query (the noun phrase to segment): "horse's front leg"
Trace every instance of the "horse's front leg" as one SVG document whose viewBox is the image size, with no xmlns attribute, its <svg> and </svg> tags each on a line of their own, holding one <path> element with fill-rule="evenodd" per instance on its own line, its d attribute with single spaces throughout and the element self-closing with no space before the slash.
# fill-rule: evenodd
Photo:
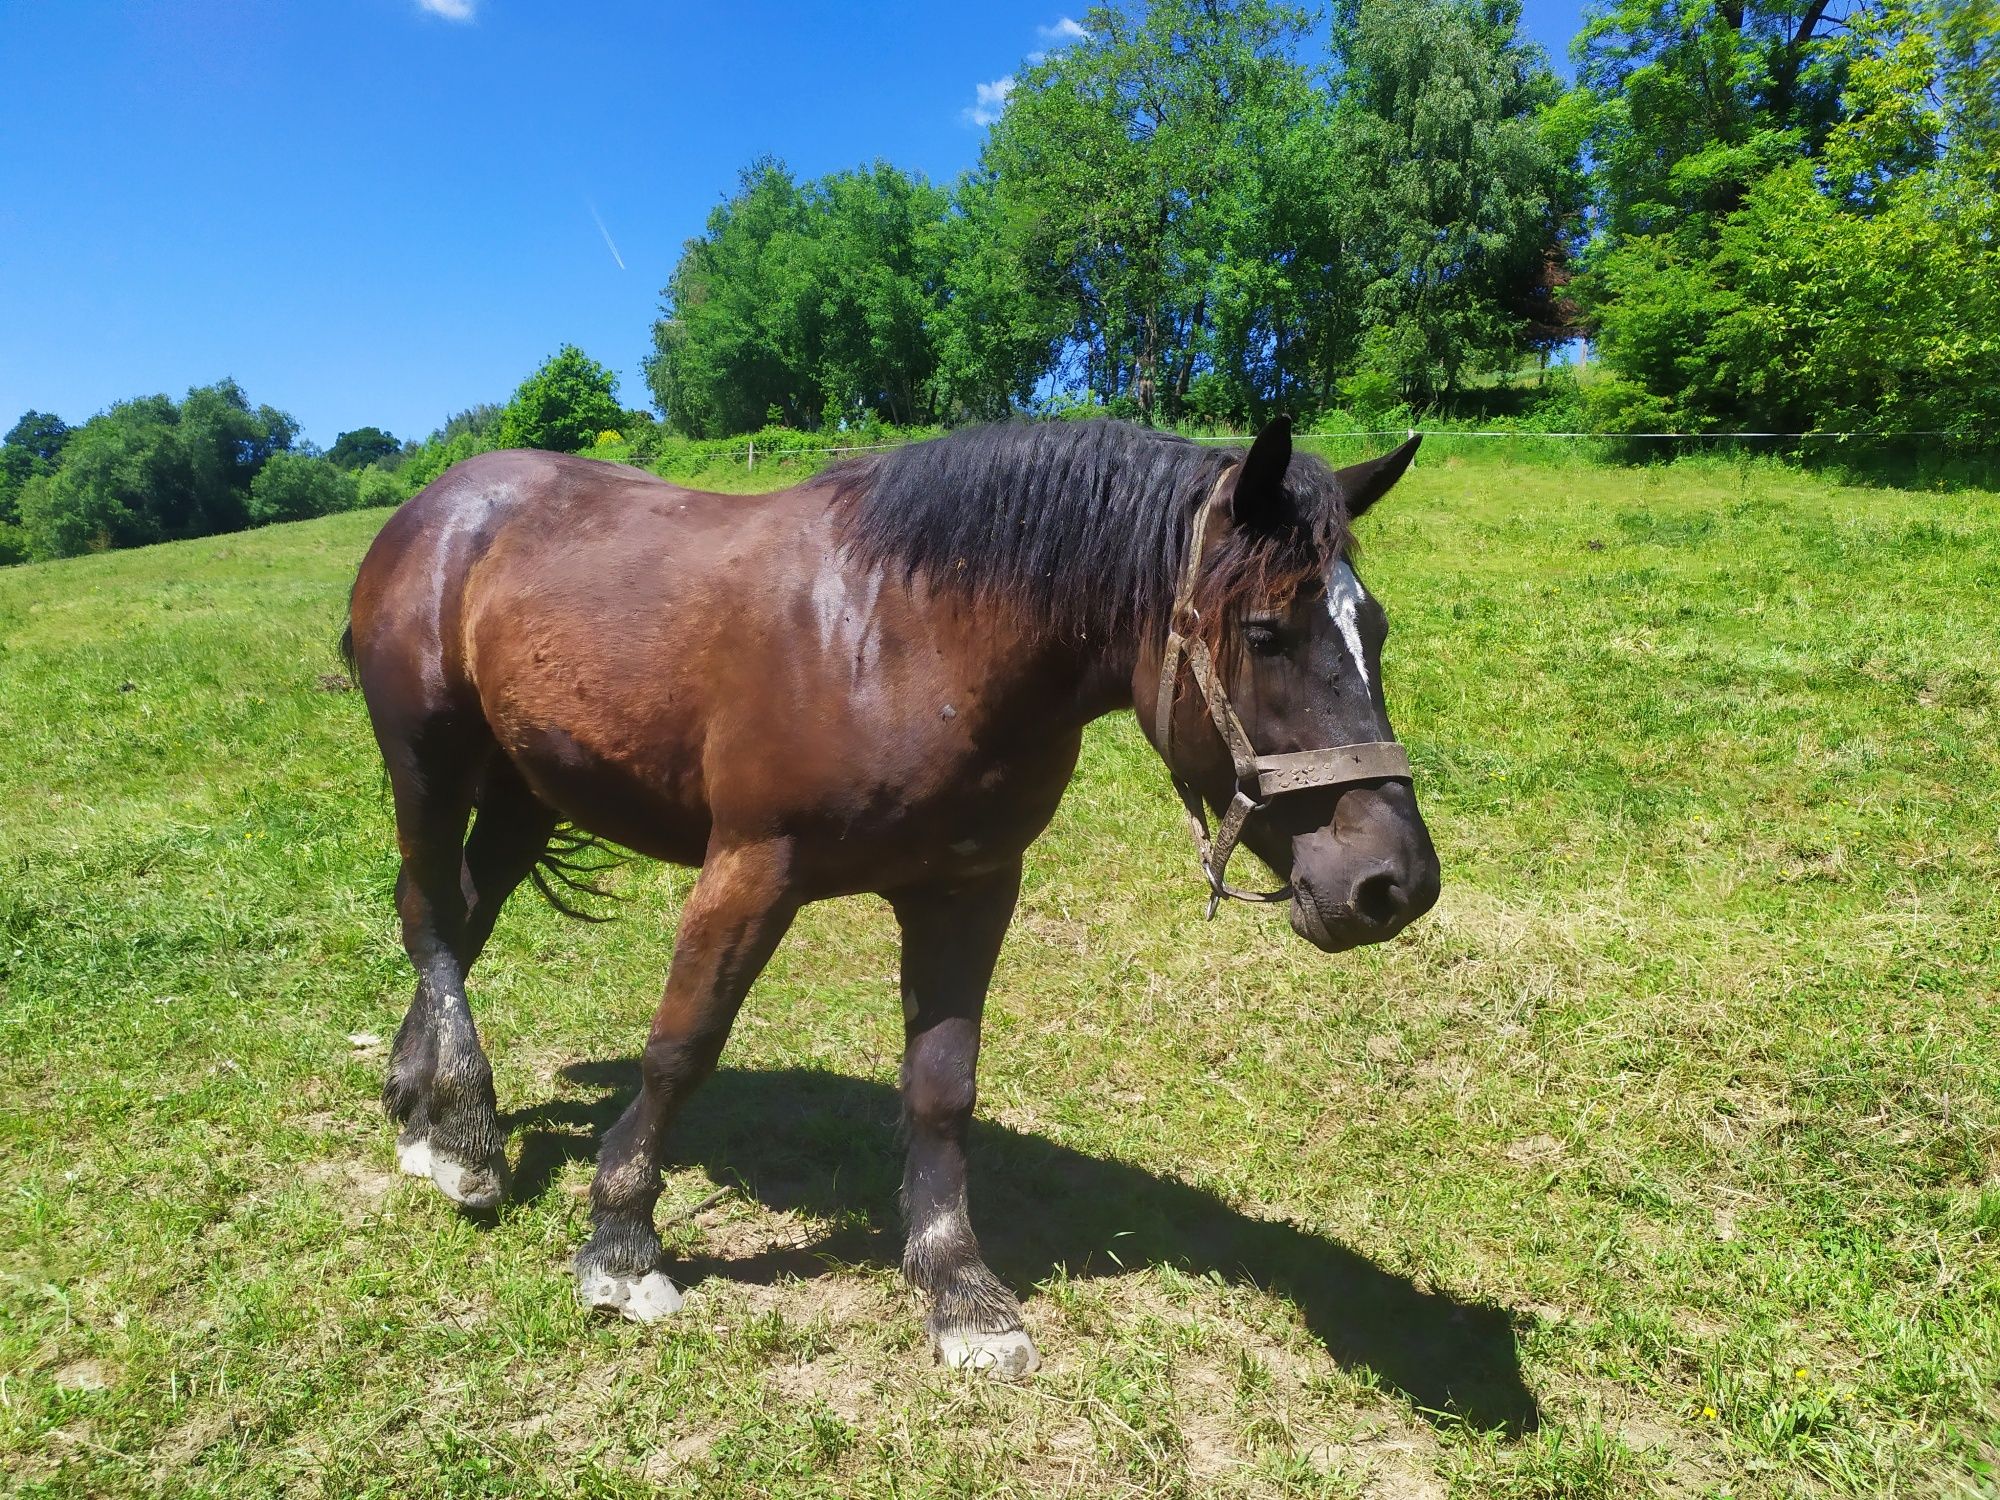
<svg viewBox="0 0 2000 1500">
<path fill-rule="evenodd" d="M 681 1296 L 661 1269 L 662 1249 L 654 1221 L 667 1126 L 689 1096 L 714 1069 L 742 1000 L 786 931 L 798 906 L 790 890 L 788 846 L 781 841 L 712 851 L 682 912 L 670 972 L 641 1060 L 642 1091 L 605 1137 L 591 1191 L 593 1235 L 574 1260 L 579 1295 L 586 1303 L 647 1323 L 678 1310 Z"/>
<path fill-rule="evenodd" d="M 981 1019 L 986 991 L 1019 892 L 1019 864 L 1001 872 L 967 881 L 896 893 L 891 899 L 903 932 L 902 987 L 906 1041 L 901 1083 L 908 1148 L 902 1197 L 909 1230 L 902 1267 L 907 1278 L 932 1300 L 926 1323 L 936 1356 L 945 1364 L 1014 1378 L 1039 1368 L 1039 1357 L 1022 1324 L 1019 1302 L 984 1263 L 968 1219 L 965 1142 L 974 1105 Z"/>
</svg>

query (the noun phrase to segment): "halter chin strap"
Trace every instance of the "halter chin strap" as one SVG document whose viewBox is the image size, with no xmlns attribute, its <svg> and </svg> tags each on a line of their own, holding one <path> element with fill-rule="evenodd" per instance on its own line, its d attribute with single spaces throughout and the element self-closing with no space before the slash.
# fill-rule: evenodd
<svg viewBox="0 0 2000 1500">
<path fill-rule="evenodd" d="M 1405 748 L 1395 741 L 1362 742 L 1294 753 L 1258 756 L 1228 697 L 1206 642 L 1196 631 L 1200 622 L 1192 598 L 1215 519 L 1221 514 L 1225 490 L 1241 465 L 1225 470 L 1194 517 L 1185 568 L 1170 620 L 1157 697 L 1155 738 L 1186 810 L 1202 872 L 1210 888 L 1207 918 L 1213 919 L 1224 896 L 1253 903 L 1290 900 L 1293 887 L 1263 893 L 1240 890 L 1226 883 L 1226 869 L 1249 817 L 1277 796 L 1326 786 L 1412 777 Z M 1211 837 L 1206 805 L 1199 792 L 1174 764 L 1174 705 L 1183 660 L 1203 693 L 1209 716 L 1231 756 L 1236 785 L 1232 799 Z"/>
</svg>

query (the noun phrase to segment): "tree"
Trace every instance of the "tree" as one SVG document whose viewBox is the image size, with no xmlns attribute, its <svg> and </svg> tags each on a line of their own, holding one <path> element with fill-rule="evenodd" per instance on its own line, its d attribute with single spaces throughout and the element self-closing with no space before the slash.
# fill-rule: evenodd
<svg viewBox="0 0 2000 1500">
<path fill-rule="evenodd" d="M 815 184 L 806 196 L 806 232 L 787 292 L 798 301 L 784 312 L 804 337 L 793 353 L 814 389 L 807 401 L 819 427 L 872 418 L 906 425 L 931 418 L 926 395 L 938 362 L 929 324 L 935 309 L 941 276 L 935 231 L 948 212 L 949 198 L 924 180 L 879 162 L 869 170 L 835 173 Z"/>
<path fill-rule="evenodd" d="M 1708 240 L 1721 220 L 1741 205 L 1751 185 L 1778 166 L 1817 152 L 1837 118 L 1845 57 L 1836 43 L 1841 7 L 1819 0 L 1597 0 L 1575 44 L 1581 86 L 1594 104 L 1588 134 L 1603 225 L 1614 242 L 1635 234 L 1674 233 L 1687 242 Z"/>
<path fill-rule="evenodd" d="M 1037 381 L 1052 365 L 1066 328 L 1062 308 L 1042 284 L 1023 274 L 1024 248 L 1033 228 L 1004 202 L 990 173 L 965 175 L 954 192 L 951 212 L 928 228 L 927 258 L 940 268 L 938 293 L 926 325 L 934 360 L 925 407 L 931 420 L 1000 420 L 1030 401 Z"/>
<path fill-rule="evenodd" d="M 325 458 L 295 453 L 277 453 L 267 460 L 250 486 L 246 511 L 255 524 L 298 520 L 354 508 L 358 497 L 356 478 Z"/>
<path fill-rule="evenodd" d="M 0 527 L 10 528 L 6 538 L 0 538 L 0 563 L 15 561 L 24 543 L 12 530 L 18 521 L 18 498 L 28 479 L 54 471 L 72 429 L 53 414 L 30 410 L 23 415 L 0 443 Z"/>
<path fill-rule="evenodd" d="M 1559 322 L 1533 312 L 1549 266 L 1562 261 L 1577 204 L 1567 196 L 1576 176 L 1542 117 L 1560 92 L 1543 55 L 1518 35 L 1518 0 L 1346 0 L 1335 16 L 1336 47 L 1344 66 L 1329 158 L 1344 183 L 1335 194 L 1347 254 L 1361 266 L 1363 322 L 1372 330 L 1368 356 L 1411 400 L 1426 401 L 1453 392 L 1466 368 L 1505 362 L 1534 342 L 1534 324 Z"/>
<path fill-rule="evenodd" d="M 926 422 L 936 418 L 939 314 L 948 297 L 944 283 L 950 198 L 927 182 L 882 163 L 800 185 L 776 160 L 765 158 L 740 174 L 737 193 L 710 215 L 705 235 L 689 241 L 666 289 L 645 376 L 661 411 L 680 432 L 705 437 L 755 430 L 772 417 L 797 427 L 816 428 L 857 421 Z"/>
<path fill-rule="evenodd" d="M 616 376 L 572 345 L 564 345 L 520 385 L 501 417 L 497 434 L 500 447 L 526 447 L 573 454 L 591 445 L 600 431 L 616 425 L 621 411 L 615 400 Z"/>
<path fill-rule="evenodd" d="M 22 451 L 43 463 L 52 466 L 57 463 L 72 429 L 56 415 L 31 409 L 22 416 L 4 438 L 5 448 Z"/>
<path fill-rule="evenodd" d="M 371 426 L 340 433 L 326 455 L 327 459 L 337 467 L 349 471 L 358 470 L 370 464 L 383 464 L 391 467 L 401 459 L 402 447 L 398 440 L 384 430 Z"/>
<path fill-rule="evenodd" d="M 161 523 L 170 537 L 204 535 L 238 529 L 250 519 L 246 504 L 253 481 L 272 455 L 290 451 L 299 430 L 294 418 L 266 404 L 253 407 L 236 381 L 226 378 L 211 386 L 192 388 L 177 413 L 178 438 L 191 472 L 186 511 L 161 510 Z"/>
<path fill-rule="evenodd" d="M 493 451 L 495 443 L 466 429 L 447 439 L 434 436 L 409 457 L 397 476 L 412 493 L 426 486 L 454 464 L 481 453 Z"/>
<path fill-rule="evenodd" d="M 800 383 L 777 344 L 769 310 L 779 284 L 786 240 L 795 235 L 803 214 L 798 187 L 782 163 L 764 157 L 740 173 L 736 193 L 709 214 L 705 234 L 688 241 L 663 294 L 662 316 L 653 325 L 654 351 L 645 364 L 646 378 L 660 412 L 679 432 L 696 437 L 716 437 L 757 429 L 774 408 L 796 424 L 803 416 Z"/>
<path fill-rule="evenodd" d="M 48 558 L 141 544 L 193 533 L 184 529 L 204 514 L 193 470 L 178 433 L 179 410 L 169 398 L 159 395 L 116 404 L 75 431 L 66 443 L 61 468 L 33 477 L 20 493 L 20 516 L 31 557 Z"/>
<path fill-rule="evenodd" d="M 253 407 L 235 381 L 191 389 L 180 404 L 161 394 L 118 403 L 63 437 L 59 464 L 31 478 L 18 494 L 20 521 L 31 556 L 50 557 L 234 530 L 248 523 L 250 488 L 266 462 L 291 448 L 298 426 L 289 416 L 269 406 Z"/>
<path fill-rule="evenodd" d="M 1093 7 L 1080 40 L 1023 70 L 980 159 L 1003 221 L 1013 226 L 1018 281 L 1028 300 L 1060 309 L 1064 362 L 1072 379 L 1111 404 L 1147 418 L 1181 416 L 1203 374 L 1227 389 L 1217 404 L 1240 416 L 1286 385 L 1299 361 L 1303 315 L 1326 267 L 1276 240 L 1286 210 L 1311 188 L 1282 169 L 1304 163 L 1282 146 L 1325 107 L 1291 53 L 1308 28 L 1305 12 L 1265 0 L 1153 0 L 1144 6 Z"/>
<path fill-rule="evenodd" d="M 1585 287 L 1616 382 L 1593 393 L 1602 416 L 1630 426 L 1748 424 L 1762 429 L 1956 433 L 1981 442 L 2000 419 L 2000 90 L 2000 0 L 1882 0 L 1845 18 L 1837 37 L 1815 34 L 1800 75 L 1837 93 L 1814 107 L 1837 122 L 1817 132 L 1794 126 L 1789 154 L 1686 219 L 1620 235 L 1614 228 L 1594 252 Z M 1820 13 L 1809 9 L 1791 21 L 1791 36 Z"/>
<path fill-rule="evenodd" d="M 452 414 L 439 429 L 435 430 L 425 442 L 432 444 L 445 443 L 464 435 L 489 440 L 496 439 L 505 407 L 500 403 L 484 402 Z"/>
</svg>

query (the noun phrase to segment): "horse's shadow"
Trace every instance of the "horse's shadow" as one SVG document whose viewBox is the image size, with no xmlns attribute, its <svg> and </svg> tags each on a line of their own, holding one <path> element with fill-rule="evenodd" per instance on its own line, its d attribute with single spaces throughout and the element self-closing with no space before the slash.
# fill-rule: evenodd
<svg viewBox="0 0 2000 1500">
<path fill-rule="evenodd" d="M 1073 1277 L 1115 1276 L 1155 1263 L 1269 1289 L 1290 1298 L 1336 1362 L 1368 1371 L 1430 1416 L 1515 1436 L 1539 1426 L 1539 1406 L 1520 1369 L 1514 1314 L 1499 1306 L 1426 1290 L 1338 1242 L 1281 1222 L 1247 1217 L 1210 1192 L 1118 1161 L 1089 1156 L 989 1122 L 976 1121 L 971 1143 L 973 1224 L 991 1266 L 1019 1290 L 1061 1270 Z M 900 1103 L 892 1087 L 828 1072 L 804 1069 L 724 1069 L 713 1076 L 675 1126 L 670 1154 L 744 1190 L 774 1211 L 799 1210 L 846 1225 L 813 1246 L 732 1259 L 678 1259 L 671 1270 L 683 1282 L 713 1275 L 744 1283 L 823 1274 L 830 1262 L 898 1261 L 902 1245 L 896 1203 L 901 1158 L 892 1138 Z M 546 1194 L 565 1161 L 595 1158 L 598 1138 L 638 1090 L 636 1064 L 605 1059 L 562 1068 L 566 1082 L 604 1091 L 596 1101 L 553 1100 L 513 1113 L 502 1124 L 524 1130 L 513 1196 L 531 1200 Z"/>
</svg>

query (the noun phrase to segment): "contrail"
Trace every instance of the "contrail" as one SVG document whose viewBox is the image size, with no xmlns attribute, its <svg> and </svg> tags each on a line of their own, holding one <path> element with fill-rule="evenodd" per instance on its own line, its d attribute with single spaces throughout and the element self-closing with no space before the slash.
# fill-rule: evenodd
<svg viewBox="0 0 2000 1500">
<path fill-rule="evenodd" d="M 621 271 L 626 268 L 618 249 L 593 202 L 586 199 L 587 206 L 614 260 Z"/>
</svg>

